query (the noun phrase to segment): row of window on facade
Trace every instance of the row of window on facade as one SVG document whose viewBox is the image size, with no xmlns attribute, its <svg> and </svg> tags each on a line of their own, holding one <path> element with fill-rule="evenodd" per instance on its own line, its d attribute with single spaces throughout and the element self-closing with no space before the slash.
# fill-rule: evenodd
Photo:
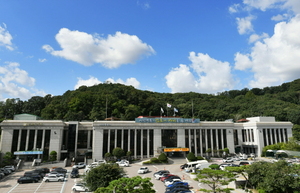
<svg viewBox="0 0 300 193">
<path fill-rule="evenodd" d="M 131 151 L 132 155 L 143 155 L 145 156 L 154 155 L 153 129 L 146 130 L 138 129 L 125 129 L 123 130 L 104 130 L 103 139 L 103 156 L 108 152 L 112 152 L 114 148 L 118 147 L 122 148 L 124 152 Z M 205 153 L 207 149 L 218 150 L 226 148 L 227 146 L 226 129 L 185 129 L 185 146 L 190 149 L 190 151 L 198 155 Z M 177 130 L 175 129 L 161 129 L 161 147 L 178 147 L 177 143 L 178 139 Z"/>
</svg>

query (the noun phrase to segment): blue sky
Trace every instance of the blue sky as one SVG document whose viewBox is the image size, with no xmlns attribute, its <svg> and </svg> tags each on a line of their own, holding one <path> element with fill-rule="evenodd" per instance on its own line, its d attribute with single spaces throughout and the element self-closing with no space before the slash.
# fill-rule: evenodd
<svg viewBox="0 0 300 193">
<path fill-rule="evenodd" d="M 193 92 L 214 94 L 228 90 L 248 88 L 262 88 L 268 86 L 276 86 L 299 78 L 300 72 L 300 0 L 212 0 L 208 1 L 192 0 L 112 0 L 66 1 L 50 0 L 37 1 L 31 0 L 0 0 L 0 101 L 9 98 L 19 98 L 26 101 L 33 96 L 43 96 L 47 94 L 61 95 L 68 90 L 74 90 L 80 86 L 85 85 L 90 86 L 108 81 L 112 83 L 120 83 L 133 86 L 138 89 L 164 93 Z"/>
</svg>

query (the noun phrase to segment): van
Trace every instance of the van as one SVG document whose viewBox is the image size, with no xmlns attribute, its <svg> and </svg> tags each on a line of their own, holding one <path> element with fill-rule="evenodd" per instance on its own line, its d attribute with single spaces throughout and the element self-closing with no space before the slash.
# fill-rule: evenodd
<svg viewBox="0 0 300 193">
<path fill-rule="evenodd" d="M 201 169 L 206 168 L 210 165 L 207 160 L 197 160 L 199 161 L 191 162 L 186 163 L 185 167 L 185 171 L 187 172 L 191 172 L 196 169 Z"/>
</svg>

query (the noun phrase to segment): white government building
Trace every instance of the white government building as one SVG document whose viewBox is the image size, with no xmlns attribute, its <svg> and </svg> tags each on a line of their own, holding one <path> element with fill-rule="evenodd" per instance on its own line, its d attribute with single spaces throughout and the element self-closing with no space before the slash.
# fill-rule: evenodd
<svg viewBox="0 0 300 193">
<path fill-rule="evenodd" d="M 22 159 L 30 161 L 41 156 L 48 156 L 51 151 L 57 151 L 58 160 L 62 160 L 66 158 L 71 158 L 83 155 L 95 160 L 100 160 L 104 158 L 105 153 L 110 152 L 117 147 L 121 148 L 126 152 L 131 151 L 134 158 L 150 158 L 159 155 L 162 151 L 167 152 L 169 156 L 184 156 L 188 152 L 192 152 L 197 156 L 205 156 L 208 149 L 212 149 L 212 155 L 225 148 L 229 149 L 231 154 L 240 152 L 248 154 L 253 153 L 260 156 L 263 147 L 280 142 L 287 142 L 292 135 L 292 122 L 276 122 L 274 117 L 257 117 L 245 118 L 245 122 L 237 123 L 230 121 L 201 121 L 198 119 L 189 119 L 174 117 L 139 117 L 132 121 L 87 121 L 83 122 L 73 121 L 65 122 L 61 120 L 41 120 L 37 116 L 26 114 L 15 115 L 14 120 L 4 120 L 0 125 L 2 130 L 0 146 L 0 151 L 3 153 L 10 152 Z"/>
</svg>

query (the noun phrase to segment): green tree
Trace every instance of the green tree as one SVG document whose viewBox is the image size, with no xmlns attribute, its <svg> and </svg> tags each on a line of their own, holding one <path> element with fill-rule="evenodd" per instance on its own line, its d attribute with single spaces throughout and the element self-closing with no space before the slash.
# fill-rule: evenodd
<svg viewBox="0 0 300 193">
<path fill-rule="evenodd" d="M 101 164 L 101 165 L 97 167 L 90 170 L 84 178 L 84 181 L 86 185 L 91 191 L 95 191 L 97 188 L 102 187 L 107 187 L 111 181 L 116 180 L 123 177 L 125 174 L 125 172 L 123 168 L 121 168 L 116 164 Z"/>
<path fill-rule="evenodd" d="M 156 190 L 152 189 L 153 185 L 154 184 L 150 182 L 151 178 L 143 178 L 139 176 L 134 176 L 136 177 L 128 178 L 121 178 L 117 180 L 115 180 L 109 183 L 109 186 L 105 187 L 98 188 L 95 192 L 96 193 L 155 193 L 155 191 Z"/>
<path fill-rule="evenodd" d="M 51 151 L 49 155 L 51 155 L 49 157 L 50 161 L 56 161 L 57 159 L 57 152 L 55 151 Z"/>
<path fill-rule="evenodd" d="M 3 164 L 5 165 L 9 165 L 13 164 L 13 154 L 10 152 L 6 152 L 4 156 L 3 157 Z"/>
<path fill-rule="evenodd" d="M 299 179 L 300 174 L 299 165 L 294 164 L 292 165 L 284 161 L 274 162 L 276 163 L 262 162 L 256 162 L 249 166 L 246 170 L 249 178 L 249 182 L 257 189 L 266 193 L 287 193 L 299 191 L 300 177 Z"/>
<path fill-rule="evenodd" d="M 235 176 L 233 173 L 223 170 L 218 170 L 214 168 L 213 169 L 209 168 L 205 168 L 202 170 L 200 170 L 200 174 L 197 175 L 197 180 L 201 183 L 208 185 L 211 189 L 210 190 L 202 188 L 201 187 L 200 191 L 207 192 L 211 192 L 215 193 L 220 192 L 229 192 L 234 189 L 228 188 L 222 188 L 225 186 L 229 184 L 230 182 L 235 180 Z"/>
<path fill-rule="evenodd" d="M 197 159 L 197 158 L 193 152 L 189 152 L 187 156 L 187 159 L 190 161 L 196 161 Z"/>
<path fill-rule="evenodd" d="M 106 161 L 109 161 L 111 159 L 112 155 L 112 154 L 108 152 L 106 153 L 105 153 L 104 157 Z"/>
<path fill-rule="evenodd" d="M 125 153 L 123 149 L 119 147 L 117 147 L 113 149 L 112 154 L 114 156 L 118 158 L 116 159 L 120 159 L 123 155 L 124 156 Z"/>
<path fill-rule="evenodd" d="M 158 158 L 159 161 L 165 163 L 169 162 L 168 161 L 168 158 L 165 153 L 161 153 Z"/>
<path fill-rule="evenodd" d="M 130 161 L 131 160 L 132 152 L 130 151 L 129 150 L 126 154 L 127 159 Z"/>
</svg>

